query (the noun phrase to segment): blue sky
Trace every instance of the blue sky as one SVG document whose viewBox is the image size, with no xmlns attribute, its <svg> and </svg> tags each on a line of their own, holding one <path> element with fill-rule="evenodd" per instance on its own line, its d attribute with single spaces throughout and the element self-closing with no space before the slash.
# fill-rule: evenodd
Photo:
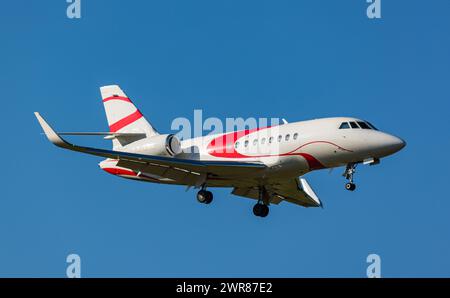
<svg viewBox="0 0 450 298">
<path fill-rule="evenodd" d="M 187 277 L 212 276 L 365 277 L 367 254 L 378 253 L 382 261 L 382 275 L 387 277 L 450 276 L 450 202 L 447 187 L 450 163 L 446 155 L 449 150 L 450 2 L 445 0 L 425 1 L 382 1 L 382 20 L 369 20 L 366 16 L 366 1 L 250 1 L 114 1 L 110 0 L 82 1 L 82 19 L 73 21 L 66 17 L 66 1 L 48 1 L 5 1 L 0 12 L 0 83 L 3 99 L 3 115 L 0 120 L 3 128 L 0 209 L 0 276 L 34 276 L 65 277 L 67 254 L 78 253 L 82 261 L 82 276 Z M 281 117 L 294 121 L 330 116 L 355 116 L 369 120 L 381 129 L 404 138 L 409 145 L 399 153 L 382 161 L 379 166 L 358 168 L 356 193 L 345 191 L 341 170 L 311 172 L 307 178 L 325 204 L 325 209 L 307 209 L 288 204 L 275 205 L 266 219 L 256 218 L 252 213 L 253 201 L 230 195 L 230 189 L 215 189 L 215 202 L 209 206 L 197 204 L 194 191 L 185 192 L 184 188 L 128 181 L 103 173 L 98 167 L 99 158 L 58 149 L 47 142 L 32 113 L 38 110 L 59 130 L 106 131 L 107 127 L 98 87 L 109 84 L 119 84 L 160 131 L 169 132 L 171 121 L 177 117 L 193 118 L 193 109 L 203 109 L 204 117 Z M 108 148 L 111 142 L 84 137 L 79 143 Z"/>
</svg>

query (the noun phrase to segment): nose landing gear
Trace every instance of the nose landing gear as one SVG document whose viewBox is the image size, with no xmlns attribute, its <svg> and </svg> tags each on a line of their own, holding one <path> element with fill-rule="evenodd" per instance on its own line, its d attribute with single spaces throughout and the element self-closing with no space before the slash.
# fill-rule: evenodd
<svg viewBox="0 0 450 298">
<path fill-rule="evenodd" d="M 356 184 L 353 183 L 353 176 L 356 171 L 356 168 L 357 164 L 355 163 L 351 163 L 347 164 L 346 168 L 343 174 L 344 178 L 350 181 L 349 182 L 345 184 L 345 188 L 350 191 L 354 191 L 356 188 Z"/>
<path fill-rule="evenodd" d="M 345 184 L 345 188 L 350 191 L 354 191 L 356 188 L 356 184 L 350 182 Z"/>
</svg>

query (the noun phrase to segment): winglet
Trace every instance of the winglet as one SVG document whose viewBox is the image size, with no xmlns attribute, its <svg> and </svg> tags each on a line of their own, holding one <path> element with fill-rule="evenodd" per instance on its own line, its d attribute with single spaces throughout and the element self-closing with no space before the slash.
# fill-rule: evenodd
<svg viewBox="0 0 450 298">
<path fill-rule="evenodd" d="M 68 143 L 61 138 L 51 127 L 38 112 L 34 112 L 35 115 L 45 134 L 49 140 L 51 142 L 57 146 L 62 147 L 67 147 Z"/>
<path fill-rule="evenodd" d="M 308 183 L 305 178 L 300 178 L 300 183 L 303 190 L 310 198 L 318 204 L 316 205 L 322 207 L 322 203 L 318 197 Z"/>
</svg>

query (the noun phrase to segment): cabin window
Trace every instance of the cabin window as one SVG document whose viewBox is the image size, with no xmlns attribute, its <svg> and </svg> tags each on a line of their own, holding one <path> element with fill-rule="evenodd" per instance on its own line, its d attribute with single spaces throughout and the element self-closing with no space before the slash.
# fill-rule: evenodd
<svg viewBox="0 0 450 298">
<path fill-rule="evenodd" d="M 298 133 L 295 133 L 293 136 L 293 140 L 296 140 L 298 137 Z"/>
<path fill-rule="evenodd" d="M 289 141 L 290 137 L 290 134 L 287 134 L 285 137 L 285 141 Z"/>
<path fill-rule="evenodd" d="M 249 142 L 247 139 L 244 143 L 244 146 L 247 147 L 248 147 Z"/>
<path fill-rule="evenodd" d="M 258 139 L 254 139 L 253 142 L 253 146 L 256 146 L 258 142 Z"/>
<path fill-rule="evenodd" d="M 236 142 L 235 144 L 235 148 L 238 148 L 239 144 L 239 142 Z"/>
<path fill-rule="evenodd" d="M 371 129 L 369 125 L 367 123 L 360 121 L 357 122 L 362 129 Z"/>
<path fill-rule="evenodd" d="M 359 127 L 356 122 L 350 122 L 351 128 L 356 129 L 360 128 Z"/>
<path fill-rule="evenodd" d="M 282 135 L 279 135 L 278 138 L 278 142 L 281 142 L 282 139 Z"/>
<path fill-rule="evenodd" d="M 261 140 L 261 144 L 264 145 L 266 140 L 266 138 L 262 138 Z"/>
<path fill-rule="evenodd" d="M 341 123 L 341 124 L 339 128 L 340 129 L 349 129 L 350 127 L 348 122 L 345 122 Z"/>
<path fill-rule="evenodd" d="M 274 138 L 275 137 L 270 137 L 269 139 L 269 143 L 272 143 Z"/>
</svg>

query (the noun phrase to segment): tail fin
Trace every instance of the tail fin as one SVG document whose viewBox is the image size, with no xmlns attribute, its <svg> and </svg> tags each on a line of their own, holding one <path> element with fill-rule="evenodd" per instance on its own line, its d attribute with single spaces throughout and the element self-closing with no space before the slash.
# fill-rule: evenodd
<svg viewBox="0 0 450 298">
<path fill-rule="evenodd" d="M 117 133 L 145 133 L 147 138 L 159 134 L 144 117 L 143 115 L 121 89 L 118 85 L 111 85 L 109 86 L 105 86 L 100 88 L 107 119 L 110 130 L 110 132 Z M 129 137 L 116 137 L 113 141 L 113 148 L 116 149 L 137 140 Z"/>
</svg>

